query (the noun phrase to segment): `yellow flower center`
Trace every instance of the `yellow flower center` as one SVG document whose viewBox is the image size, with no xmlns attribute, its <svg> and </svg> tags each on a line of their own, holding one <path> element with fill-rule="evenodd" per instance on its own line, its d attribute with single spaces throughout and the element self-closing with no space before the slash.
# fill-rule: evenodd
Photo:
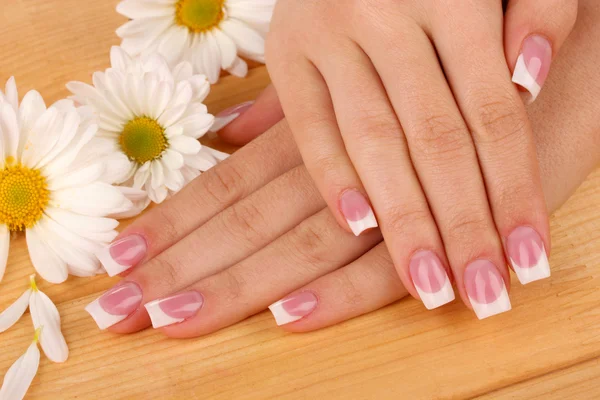
<svg viewBox="0 0 600 400">
<path fill-rule="evenodd" d="M 135 118 L 126 124 L 121 134 L 119 141 L 122 151 L 126 154 L 131 161 L 141 164 L 160 158 L 168 146 L 168 141 L 163 127 L 155 120 L 144 116 Z"/>
<path fill-rule="evenodd" d="M 12 231 L 22 231 L 33 226 L 40 220 L 47 205 L 48 205 L 50 193 L 48 189 L 46 180 L 38 170 L 28 168 L 19 164 L 13 165 L 9 162 L 7 167 L 0 171 L 0 224 L 4 224 Z"/>
<path fill-rule="evenodd" d="M 191 32 L 198 33 L 207 31 L 215 27 L 220 23 L 224 16 L 223 7 L 224 0 L 179 0 L 176 5 L 176 24 L 187 27 Z"/>
</svg>

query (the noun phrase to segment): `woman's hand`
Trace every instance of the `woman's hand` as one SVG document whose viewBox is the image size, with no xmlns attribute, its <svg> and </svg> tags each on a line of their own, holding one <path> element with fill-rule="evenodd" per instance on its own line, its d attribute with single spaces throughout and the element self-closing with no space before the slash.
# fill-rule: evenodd
<svg viewBox="0 0 600 400">
<path fill-rule="evenodd" d="M 358 235 L 370 228 L 380 227 L 401 280 L 409 292 L 431 310 L 455 299 L 450 276 L 454 276 L 461 298 L 481 319 L 510 309 L 508 260 L 523 284 L 550 276 L 547 256 L 550 246 L 548 219 L 530 125 L 515 82 L 529 91 L 529 101 L 536 98 L 547 76 L 552 58 L 572 29 L 577 11 L 577 0 L 510 0 L 505 20 L 500 0 L 443 1 L 437 0 L 349 0 L 344 2 L 315 0 L 280 0 L 277 4 L 267 45 L 267 65 L 306 167 L 340 226 Z"/>
</svg>

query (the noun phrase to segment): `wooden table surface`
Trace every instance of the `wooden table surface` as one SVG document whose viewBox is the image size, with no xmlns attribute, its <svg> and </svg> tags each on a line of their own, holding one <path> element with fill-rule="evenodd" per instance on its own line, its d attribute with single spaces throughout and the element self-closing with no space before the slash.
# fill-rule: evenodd
<svg viewBox="0 0 600 400">
<path fill-rule="evenodd" d="M 600 171 L 595 172 L 552 220 L 553 251 L 552 260 L 553 278 L 523 287 L 515 283 L 511 294 L 513 311 L 481 322 L 459 302 L 429 313 L 414 299 L 406 299 L 378 311 L 331 328 L 308 334 L 287 334 L 277 328 L 268 311 L 214 334 L 194 340 L 172 341 L 151 330 L 123 337 L 99 331 L 83 307 L 117 281 L 106 277 L 90 279 L 71 278 L 59 287 L 40 281 L 40 286 L 57 304 L 63 319 L 63 330 L 71 350 L 70 360 L 60 366 L 44 359 L 27 398 L 35 399 L 422 399 L 469 398 L 480 396 L 486 399 L 600 399 L 600 279 Z M 114 10 L 118 0 L 85 1 L 79 0 L 2 0 L 0 6 L 0 82 L 15 74 L 21 95 L 35 87 L 49 103 L 68 95 L 64 85 L 70 80 L 90 81 L 92 72 L 108 67 L 109 46 L 120 43 L 113 31 L 125 21 Z M 215 86 L 208 102 L 211 112 L 255 97 L 269 81 L 264 67 L 256 67 L 245 81 L 228 76 Z M 23 236 L 13 241 L 6 275 L 0 286 L 0 309 L 4 309 L 26 289 L 28 275 L 33 272 Z M 13 329 L 0 335 L 0 376 L 27 347 L 33 334 L 28 314 Z"/>
</svg>

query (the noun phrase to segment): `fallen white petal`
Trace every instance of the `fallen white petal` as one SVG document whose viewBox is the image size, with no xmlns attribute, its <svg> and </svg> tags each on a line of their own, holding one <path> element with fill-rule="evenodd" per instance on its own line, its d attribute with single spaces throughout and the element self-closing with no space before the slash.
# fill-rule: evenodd
<svg viewBox="0 0 600 400">
<path fill-rule="evenodd" d="M 33 324 L 36 329 L 43 327 L 39 338 L 40 344 L 46 356 L 52 361 L 56 363 L 61 363 L 67 360 L 69 352 L 66 342 L 60 328 L 60 316 L 56 307 L 47 295 L 40 291 L 35 284 L 33 275 L 31 278 L 32 291 L 29 302 L 30 312 Z"/>
<path fill-rule="evenodd" d="M 38 370 L 40 359 L 40 353 L 37 344 L 39 333 L 39 329 L 33 341 L 26 351 L 9 369 L 4 377 L 2 388 L 0 390 L 0 400 L 19 400 L 23 399 L 33 380 Z"/>
<path fill-rule="evenodd" d="M 5 331 L 11 327 L 19 320 L 26 310 L 29 304 L 29 300 L 31 292 L 31 288 L 24 293 L 11 305 L 3 312 L 0 315 L 0 333 Z"/>
</svg>

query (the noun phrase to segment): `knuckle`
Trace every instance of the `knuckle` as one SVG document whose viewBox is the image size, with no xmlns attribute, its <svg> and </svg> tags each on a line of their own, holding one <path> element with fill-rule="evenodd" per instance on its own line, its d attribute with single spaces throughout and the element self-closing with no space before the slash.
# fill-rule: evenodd
<svg viewBox="0 0 600 400">
<path fill-rule="evenodd" d="M 485 215 L 478 213 L 467 211 L 456 214 L 456 215 L 452 217 L 448 225 L 447 237 L 449 238 L 449 242 L 458 243 L 471 243 L 474 239 L 484 237 L 483 233 L 490 228 L 489 222 Z"/>
<path fill-rule="evenodd" d="M 427 159 L 430 158 L 438 158 L 444 156 L 454 157 L 457 153 L 462 154 L 469 144 L 469 135 L 464 124 L 448 114 L 438 114 L 426 118 L 419 123 L 415 128 L 415 135 L 409 138 L 411 152 L 416 152 Z"/>
<path fill-rule="evenodd" d="M 179 269 L 170 257 L 160 257 L 159 261 L 161 269 L 161 274 L 160 278 L 162 286 L 170 288 L 178 287 L 178 285 L 180 278 Z"/>
<path fill-rule="evenodd" d="M 364 295 L 355 283 L 355 276 L 347 268 L 343 268 L 338 271 L 340 271 L 338 284 L 340 289 L 339 292 L 342 296 L 342 302 L 349 307 L 350 311 L 355 311 L 363 306 L 367 303 Z"/>
<path fill-rule="evenodd" d="M 479 106 L 478 120 L 474 125 L 473 133 L 476 140 L 488 144 L 508 144 L 523 137 L 527 129 L 527 119 L 522 106 L 518 105 L 516 100 L 507 96 L 495 99 L 487 100 Z"/>
<path fill-rule="evenodd" d="M 195 185 L 194 188 L 200 192 L 196 196 L 204 196 L 208 194 L 214 201 L 218 205 L 229 204 L 238 201 L 242 196 L 245 185 L 245 181 L 242 174 L 230 163 L 225 162 L 207 172 L 209 176 L 204 185 Z"/>
<path fill-rule="evenodd" d="M 390 110 L 380 110 L 362 109 L 356 116 L 357 128 L 353 135 L 360 146 L 369 146 L 374 143 L 380 142 L 388 143 L 397 141 L 400 136 L 401 131 L 399 122 Z"/>
<path fill-rule="evenodd" d="M 408 207 L 404 205 L 398 205 L 387 209 L 383 218 L 386 230 L 392 232 L 397 235 L 407 233 L 431 223 L 432 219 L 430 213 L 422 207 Z"/>
<path fill-rule="evenodd" d="M 241 274 L 237 273 L 235 269 L 228 269 L 223 272 L 219 284 L 218 292 L 220 297 L 222 296 L 223 300 L 227 303 L 232 304 L 238 303 L 243 299 L 246 285 L 246 282 Z"/>
<path fill-rule="evenodd" d="M 331 242 L 330 233 L 327 229 L 318 227 L 310 224 L 303 224 L 295 228 L 295 232 L 292 236 L 290 249 L 297 255 L 296 257 L 300 259 L 309 266 L 313 266 L 317 267 L 327 263 L 331 262 L 331 251 L 330 246 Z"/>
<path fill-rule="evenodd" d="M 266 219 L 262 212 L 255 204 L 250 201 L 243 201 L 228 209 L 224 224 L 231 233 L 237 237 L 242 237 L 251 250 L 261 244 L 265 232 L 263 228 L 266 224 Z"/>
</svg>

